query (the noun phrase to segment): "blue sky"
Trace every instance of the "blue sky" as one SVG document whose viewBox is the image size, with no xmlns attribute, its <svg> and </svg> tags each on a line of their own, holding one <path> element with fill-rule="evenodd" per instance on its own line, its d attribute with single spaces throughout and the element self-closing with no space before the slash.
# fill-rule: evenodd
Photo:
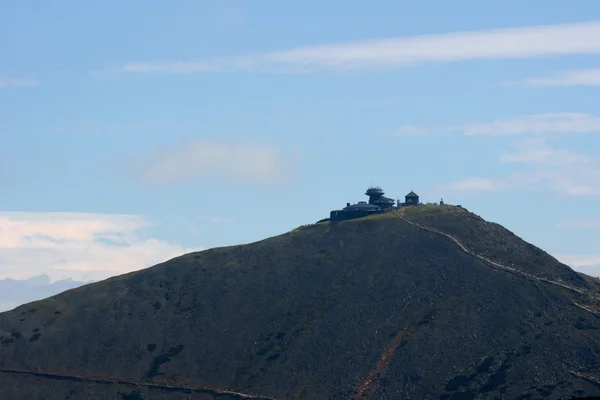
<svg viewBox="0 0 600 400">
<path fill-rule="evenodd" d="M 256 241 L 326 217 L 329 211 L 363 199 L 364 190 L 373 183 L 381 186 L 395 199 L 414 189 L 425 202 L 444 199 L 501 224 L 579 270 L 600 276 L 600 4 L 596 0 L 562 1 L 456 1 L 352 3 L 339 1 L 290 3 L 269 1 L 80 2 L 65 0 L 47 4 L 0 2 L 0 278 L 25 279 L 45 273 L 52 279 L 91 280 L 146 267 L 187 251 Z"/>
</svg>

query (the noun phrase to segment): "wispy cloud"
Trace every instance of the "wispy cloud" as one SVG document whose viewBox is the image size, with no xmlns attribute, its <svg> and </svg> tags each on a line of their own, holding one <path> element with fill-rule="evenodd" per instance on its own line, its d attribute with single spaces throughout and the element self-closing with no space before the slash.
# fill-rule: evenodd
<svg viewBox="0 0 600 400">
<path fill-rule="evenodd" d="M 565 264 L 570 266 L 574 269 L 581 272 L 591 276 L 600 277 L 600 254 L 559 254 L 555 256 L 559 261 Z"/>
<path fill-rule="evenodd" d="M 468 177 L 444 186 L 445 191 L 478 193 L 495 191 L 540 189 L 547 190 L 571 196 L 600 196 L 600 154 L 593 156 L 572 151 L 568 149 L 551 147 L 546 140 L 555 135 L 600 133 L 600 118 L 582 113 L 548 113 L 522 116 L 492 121 L 453 126 L 431 127 L 422 127 L 408 126 L 402 127 L 392 134 L 396 136 L 404 136 L 412 134 L 424 135 L 430 133 L 444 133 L 461 134 L 469 136 L 514 136 L 522 139 L 514 143 L 513 151 L 504 153 L 497 161 L 501 163 L 519 164 L 525 167 L 521 172 L 495 178 L 481 177 Z"/>
<path fill-rule="evenodd" d="M 248 70 L 282 70 L 307 71 L 327 69 L 353 69 L 391 67 L 398 67 L 427 62 L 448 62 L 468 60 L 499 59 L 510 59 L 552 55 L 593 54 L 600 54 L 600 20 L 590 22 L 476 31 L 469 31 L 372 40 L 347 43 L 309 46 L 280 51 L 249 53 L 235 56 L 184 61 L 178 61 L 126 63 L 122 68 L 123 71 L 133 73 L 187 73 L 212 71 L 225 69 Z"/>
<path fill-rule="evenodd" d="M 585 229 L 600 229 L 600 219 L 586 218 L 588 219 L 582 219 L 566 221 L 559 225 L 562 227 L 572 228 Z"/>
<path fill-rule="evenodd" d="M 424 127 L 406 126 L 398 128 L 395 132 L 399 136 L 406 135 L 414 132 L 420 135 L 437 132 L 447 132 L 462 133 L 466 135 L 487 135 L 491 136 L 514 135 L 545 135 L 579 133 L 589 133 L 600 132 L 600 118 L 583 113 L 546 113 L 544 114 L 538 114 L 522 116 L 485 122 L 454 126 L 430 127 Z"/>
<path fill-rule="evenodd" d="M 565 149 L 551 147 L 542 138 L 531 138 L 517 142 L 514 146 L 514 151 L 501 155 L 499 162 L 519 164 L 525 167 L 523 171 L 496 178 L 490 178 L 472 177 L 460 180 L 445 186 L 446 190 L 457 192 L 481 192 L 519 190 L 545 190 L 569 196 L 600 196 L 600 158 L 578 153 Z"/>
<path fill-rule="evenodd" d="M 517 83 L 525 86 L 542 87 L 561 87 L 584 86 L 600 86 L 600 68 L 593 69 L 584 69 L 560 72 L 553 75 L 542 77 L 535 77 L 526 79 Z"/>
<path fill-rule="evenodd" d="M 139 229 L 150 226 L 150 222 L 141 216 L 129 215 L 76 213 L 54 212 L 42 213 L 28 212 L 0 212 L 0 279 L 8 277 L 19 279 L 28 278 L 41 274 L 47 274 L 54 280 L 68 277 L 79 280 L 95 280 L 132 271 L 150 266 L 192 250 L 154 238 L 141 239 L 138 234 Z"/>
<path fill-rule="evenodd" d="M 289 179 L 292 167 L 291 163 L 279 149 L 271 146 L 266 146 L 197 140 L 167 149 L 162 149 L 146 159 L 138 162 L 137 167 L 138 173 L 143 182 L 157 185 L 190 180 L 215 179 L 237 181 L 247 181 L 262 184 L 277 184 L 282 183 Z"/>
<path fill-rule="evenodd" d="M 0 78 L 0 88 L 13 87 L 27 87 L 36 86 L 38 83 L 36 79 L 27 77 L 5 78 Z"/>
<path fill-rule="evenodd" d="M 530 138 L 518 142 L 513 145 L 514 150 L 511 152 L 506 152 L 500 157 L 500 161 L 504 163 L 544 164 L 551 164 L 563 167 L 570 165 L 588 164 L 594 162 L 594 159 L 590 156 L 570 151 L 566 149 L 554 148 L 548 145 L 545 140 L 538 138 Z"/>
<path fill-rule="evenodd" d="M 552 134 L 579 133 L 600 132 L 600 118 L 581 113 L 547 113 L 494 121 L 486 123 L 481 123 L 466 125 L 454 128 L 454 130 L 459 130 L 468 135 L 508 135 L 531 134 Z"/>
</svg>

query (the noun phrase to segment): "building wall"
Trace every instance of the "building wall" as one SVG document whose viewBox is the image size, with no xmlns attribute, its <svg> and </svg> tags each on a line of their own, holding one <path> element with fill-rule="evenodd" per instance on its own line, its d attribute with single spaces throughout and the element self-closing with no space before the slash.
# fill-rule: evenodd
<svg viewBox="0 0 600 400">
<path fill-rule="evenodd" d="M 380 213 L 383 211 L 349 211 L 335 210 L 330 212 L 330 219 L 334 221 L 347 220 L 358 218 L 374 214 Z"/>
</svg>

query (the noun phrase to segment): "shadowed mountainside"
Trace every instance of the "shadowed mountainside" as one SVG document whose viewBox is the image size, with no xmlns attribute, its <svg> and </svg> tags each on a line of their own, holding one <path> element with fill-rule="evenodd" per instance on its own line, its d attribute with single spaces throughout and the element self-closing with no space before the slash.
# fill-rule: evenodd
<svg viewBox="0 0 600 400">
<path fill-rule="evenodd" d="M 92 284 L 0 314 L 0 384 L 7 398 L 19 398 L 25 389 L 31 398 L 64 399 L 112 398 L 147 399 L 159 398 L 238 399 L 243 394 L 275 399 L 530 398 L 565 398 L 600 395 L 600 321 L 597 313 L 599 292 L 597 280 L 578 273 L 496 224 L 489 223 L 462 208 L 421 206 L 355 220 L 311 225 L 252 244 L 214 249 L 182 256 L 154 267 Z"/>
</svg>

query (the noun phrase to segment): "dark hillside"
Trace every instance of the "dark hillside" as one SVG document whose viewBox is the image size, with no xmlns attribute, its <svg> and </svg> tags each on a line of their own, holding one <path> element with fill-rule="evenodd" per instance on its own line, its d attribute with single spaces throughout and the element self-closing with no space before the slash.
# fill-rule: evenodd
<svg viewBox="0 0 600 400">
<path fill-rule="evenodd" d="M 535 246 L 524 241 L 507 229 L 498 224 L 487 221 L 461 207 L 446 207 L 425 206 L 421 207 L 401 209 L 402 213 L 410 220 L 426 226 L 435 228 L 454 236 L 468 248 L 478 254 L 494 260 L 500 260 L 505 264 L 537 276 L 561 280 L 580 287 L 588 288 L 589 284 L 577 273 L 567 266 L 559 262 L 547 253 Z"/>
<path fill-rule="evenodd" d="M 404 217 L 391 213 L 354 220 L 305 226 L 289 233 L 247 245 L 226 247 L 185 255 L 148 269 L 99 282 L 0 314 L 0 385 L 10 394 L 26 386 L 31 393 L 43 387 L 53 387 L 39 398 L 66 399 L 111 398 L 142 383 L 207 389 L 211 393 L 189 392 L 187 399 L 233 398 L 222 390 L 276 399 L 519 398 L 568 398 L 572 396 L 599 395 L 600 321 L 594 310 L 597 289 L 575 272 L 495 224 L 486 223 L 465 210 L 433 210 L 424 206 L 404 210 Z M 142 386 L 137 394 L 143 398 L 183 398 L 180 392 Z M 64 377 L 94 378 L 88 381 L 17 374 L 15 370 L 48 373 Z M 524 274 L 504 270 L 475 255 L 480 252 L 500 265 L 510 265 Z M 444 234 L 417 226 L 415 222 L 460 238 L 468 252 Z M 113 385 L 100 383 L 104 378 L 122 382 L 120 393 Z"/>
</svg>

